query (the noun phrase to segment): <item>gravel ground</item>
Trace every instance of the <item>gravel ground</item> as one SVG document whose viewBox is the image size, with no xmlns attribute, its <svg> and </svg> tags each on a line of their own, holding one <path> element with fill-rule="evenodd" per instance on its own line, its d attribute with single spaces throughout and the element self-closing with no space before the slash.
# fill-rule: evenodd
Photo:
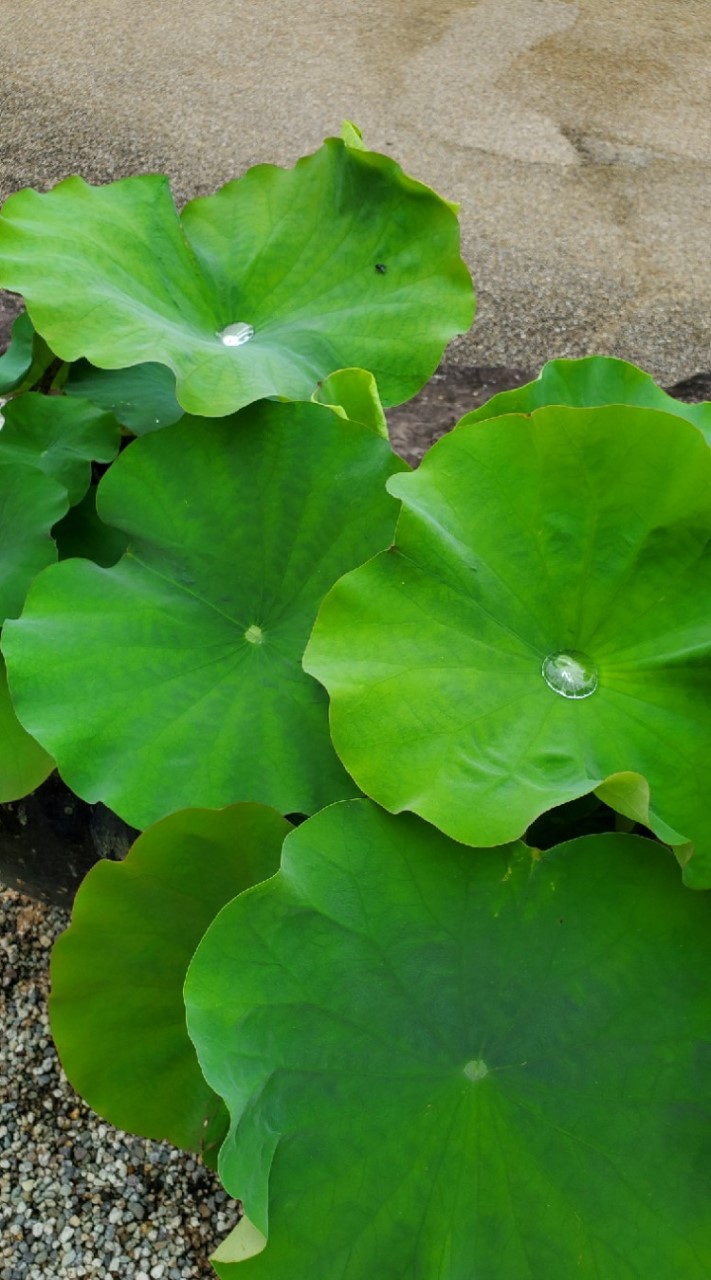
<svg viewBox="0 0 711 1280">
<path fill-rule="evenodd" d="M 207 1258 L 237 1219 L 236 1204 L 223 1193 L 216 1177 L 199 1162 L 165 1144 L 131 1137 L 103 1122 L 78 1099 L 61 1070 L 50 1035 L 47 1014 L 49 956 L 52 942 L 70 921 L 66 911 L 41 905 L 11 890 L 0 892 L 0 1280 L 104 1280 L 115 1275 L 123 1280 L 188 1280 L 215 1275 Z"/>
</svg>

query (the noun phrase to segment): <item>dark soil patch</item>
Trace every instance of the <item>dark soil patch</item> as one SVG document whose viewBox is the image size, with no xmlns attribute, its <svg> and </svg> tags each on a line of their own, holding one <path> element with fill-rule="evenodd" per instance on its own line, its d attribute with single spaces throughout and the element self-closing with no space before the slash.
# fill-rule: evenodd
<svg viewBox="0 0 711 1280">
<path fill-rule="evenodd" d="M 415 466 L 435 440 L 445 434 L 466 414 L 474 410 L 500 392 L 511 390 L 531 380 L 536 375 L 522 368 L 502 367 L 456 367 L 443 364 L 430 381 L 411 401 L 386 412 L 393 448 Z"/>
</svg>

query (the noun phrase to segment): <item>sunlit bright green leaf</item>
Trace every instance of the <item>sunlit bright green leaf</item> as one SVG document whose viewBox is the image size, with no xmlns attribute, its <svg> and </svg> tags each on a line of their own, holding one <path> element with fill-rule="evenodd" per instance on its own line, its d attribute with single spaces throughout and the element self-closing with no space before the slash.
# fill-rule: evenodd
<svg viewBox="0 0 711 1280">
<path fill-rule="evenodd" d="M 404 504 L 393 547 L 339 582 L 325 600 L 305 656 L 305 666 L 331 694 L 331 731 L 337 751 L 361 788 L 389 810 L 411 809 L 467 844 L 497 844 L 516 837 L 543 811 L 593 790 L 615 773 L 639 773 L 650 785 L 650 823 L 665 838 L 669 827 L 697 849 L 684 874 L 697 887 L 711 887 L 711 819 L 706 774 L 711 742 L 711 460 L 702 434 L 680 419 L 642 408 L 548 409 L 459 427 L 433 447 L 416 473 L 391 480 L 388 487 Z"/>
<path fill-rule="evenodd" d="M 407 467 L 376 433 L 318 405 L 263 403 L 221 422 L 184 421 L 131 443 L 99 485 L 98 516 L 129 536 L 129 551 L 113 568 L 103 569 L 84 561 L 65 561 L 36 581 L 21 621 L 5 629 L 4 649 L 10 668 L 10 684 L 21 721 L 57 759 L 63 777 L 78 794 L 92 802 L 100 799 L 139 829 L 185 804 L 217 806 L 243 800 L 270 804 L 282 812 L 312 812 L 331 801 L 358 794 L 330 745 L 325 691 L 301 668 L 301 659 L 321 598 L 340 575 L 391 543 L 398 507 L 384 488 L 388 476 Z"/>
<path fill-rule="evenodd" d="M 494 396 L 490 401 L 462 419 L 459 426 L 512 413 L 529 413 L 538 408 L 550 405 L 566 405 L 576 407 L 596 407 L 614 404 L 624 404 L 655 409 L 684 418 L 704 432 L 707 442 L 711 443 L 711 403 L 688 404 L 671 397 L 658 386 L 649 375 L 632 364 L 616 358 L 601 356 L 592 356 L 579 359 L 561 359 L 548 362 L 534 381 L 523 386 Z"/>
<path fill-rule="evenodd" d="M 317 382 L 337 369 L 356 365 L 374 372 L 385 404 L 399 403 L 413 395 L 433 372 L 450 337 L 469 328 L 473 317 L 473 296 L 468 272 L 459 255 L 459 227 L 451 208 L 428 188 L 410 179 L 390 158 L 331 139 L 291 170 L 259 165 L 215 195 L 190 202 L 178 218 L 166 177 L 145 174 L 96 188 L 73 176 L 43 195 L 29 188 L 10 197 L 0 216 L 0 285 L 22 294 L 35 326 L 64 361 L 84 358 L 105 369 L 157 362 L 170 367 L 177 379 L 177 400 L 189 412 L 220 417 L 267 395 L 307 400 Z"/>
<path fill-rule="evenodd" d="M 385 438 L 389 439 L 386 418 L 381 404 L 375 379 L 367 370 L 357 369 L 343 369 L 335 372 L 322 382 L 311 397 L 313 401 L 340 410 L 343 416 L 351 420 L 371 427 Z"/>
</svg>

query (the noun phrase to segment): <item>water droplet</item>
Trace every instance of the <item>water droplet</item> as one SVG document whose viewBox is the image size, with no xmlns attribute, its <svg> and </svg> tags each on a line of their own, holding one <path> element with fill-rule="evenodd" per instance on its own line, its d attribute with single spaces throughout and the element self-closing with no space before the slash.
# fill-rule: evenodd
<svg viewBox="0 0 711 1280">
<path fill-rule="evenodd" d="M 562 696 L 573 699 L 582 699 L 591 696 L 598 688 L 598 671 L 594 662 L 582 651 L 572 649 L 565 651 L 559 651 L 547 656 L 542 665 L 542 675 L 549 687 Z"/>
<path fill-rule="evenodd" d="M 253 624 L 248 627 L 244 634 L 244 637 L 249 643 L 257 645 L 264 643 L 264 635 L 262 629 L 257 625 Z"/>
<path fill-rule="evenodd" d="M 464 1075 L 470 1080 L 474 1082 L 481 1080 L 488 1075 L 489 1070 L 485 1062 L 481 1059 L 475 1059 L 466 1063 L 463 1069 Z"/>
<path fill-rule="evenodd" d="M 254 335 L 254 330 L 251 325 L 243 322 L 238 322 L 226 326 L 219 335 L 221 341 L 225 346 L 232 347 L 241 346 L 250 340 Z"/>
</svg>

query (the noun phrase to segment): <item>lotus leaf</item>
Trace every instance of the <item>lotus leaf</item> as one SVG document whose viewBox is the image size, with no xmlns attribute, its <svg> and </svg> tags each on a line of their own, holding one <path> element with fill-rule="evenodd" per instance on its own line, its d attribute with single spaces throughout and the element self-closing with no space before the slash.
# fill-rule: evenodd
<svg viewBox="0 0 711 1280">
<path fill-rule="evenodd" d="M 196 423 L 189 418 L 131 443 L 99 484 L 98 516 L 129 536 L 129 549 L 116 566 L 105 570 L 85 561 L 64 561 L 35 581 L 22 619 L 7 629 L 4 645 L 12 694 L 22 722 L 55 757 L 67 783 L 90 803 L 100 799 L 139 829 L 187 804 L 216 807 L 242 800 L 271 804 L 282 813 L 307 813 L 358 792 L 333 752 L 328 731 L 326 695 L 302 670 L 301 659 L 321 598 L 339 576 L 391 543 L 398 506 L 385 490 L 386 478 L 407 466 L 376 433 L 316 404 L 263 403 L 225 421 Z"/>
<path fill-rule="evenodd" d="M 314 402 L 324 404 L 341 412 L 342 417 L 371 427 L 385 438 L 389 439 L 387 423 L 378 392 L 377 384 L 373 375 L 366 370 L 356 369 L 346 369 L 336 371 L 321 383 L 311 398 Z"/>
<path fill-rule="evenodd" d="M 450 337 L 468 328 L 473 318 L 473 295 L 468 272 L 459 255 L 459 227 L 452 209 L 429 189 L 406 176 L 390 158 L 330 138 L 321 149 L 289 170 L 260 164 L 213 196 L 192 200 L 178 217 L 166 177 L 146 174 L 95 188 L 74 176 L 43 195 L 29 188 L 9 197 L 0 216 L 0 285 L 22 294 L 33 322 L 62 360 L 84 358 L 107 370 L 153 361 L 168 366 L 176 376 L 178 402 L 191 413 L 220 417 L 265 396 L 308 399 L 316 382 L 345 366 L 361 366 L 374 372 L 385 404 L 399 403 L 413 395 L 433 372 Z"/>
<path fill-rule="evenodd" d="M 704 769 L 711 750 L 711 455 L 701 434 L 682 419 L 632 406 L 584 409 L 553 407 L 459 427 L 430 449 L 417 472 L 390 480 L 388 488 L 404 502 L 394 547 L 338 582 L 325 600 L 305 655 L 304 666 L 331 694 L 331 729 L 335 748 L 361 789 L 389 810 L 411 809 L 465 844 L 492 845 L 516 838 L 542 812 L 595 789 L 612 775 L 628 771 L 648 780 L 651 826 L 665 839 L 693 843 L 697 849 L 684 871 L 690 884 L 711 887 L 711 821 Z"/>
<path fill-rule="evenodd" d="M 30 793 L 46 779 L 54 768 L 53 760 L 19 723 L 13 708 L 9 693 L 4 662 L 0 661 L 0 803 L 4 804 L 18 799 Z"/>
<path fill-rule="evenodd" d="M 667 849 L 633 835 L 588 836 L 541 854 L 521 845 L 472 852 L 410 815 L 393 817 L 360 800 L 333 806 L 302 825 L 285 842 L 280 873 L 225 906 L 199 945 L 186 980 L 187 1025 L 207 1080 L 228 1104 L 232 1123 L 218 1160 L 226 1190 L 244 1200 L 252 1252 L 268 1236 L 265 1250 L 240 1263 L 213 1261 L 223 1279 L 309 1277 L 313 1280 L 485 1280 L 639 1280 L 650 1275 L 705 1280 L 711 1269 L 709 1122 L 711 1111 L 709 950 L 711 901 L 683 889 Z M 230 1239 L 236 1257 L 241 1223 Z"/>
<path fill-rule="evenodd" d="M 550 405 L 566 405 L 574 407 L 596 407 L 614 404 L 634 405 L 656 409 L 685 418 L 700 429 L 711 444 L 711 403 L 689 404 L 677 400 L 662 390 L 649 375 L 635 366 L 620 359 L 602 356 L 593 356 L 580 359 L 561 359 L 548 362 L 535 380 L 521 387 L 498 394 L 485 404 L 462 419 L 459 426 L 512 413 L 529 413 L 538 408 Z"/>
<path fill-rule="evenodd" d="M 92 461 L 109 463 L 116 457 L 119 445 L 119 426 L 111 414 L 85 400 L 29 393 L 9 401 L 4 410 L 5 423 L 0 444 L 3 460 L 7 463 L 14 461 L 32 466 L 52 477 L 65 488 L 72 505 L 80 501 L 89 489 Z"/>
<path fill-rule="evenodd" d="M 63 389 L 66 394 L 87 399 L 112 414 L 116 420 L 136 435 L 142 435 L 178 421 L 184 413 L 175 396 L 175 376 L 167 366 L 154 363 L 139 364 L 126 369 L 110 370 L 98 369 L 81 359 L 71 366 Z"/>
<path fill-rule="evenodd" d="M 219 1141 L 224 1135 L 224 1109 L 203 1078 L 186 1031 L 182 989 L 190 958 L 207 927 L 229 899 L 276 872 L 289 823 L 274 811 L 258 805 L 239 805 L 220 810 L 186 810 L 169 816 L 139 837 L 123 863 L 101 860 L 89 872 L 77 894 L 70 928 L 60 937 L 53 950 L 50 1010 L 53 1035 L 68 1079 L 95 1110 L 118 1127 L 156 1139 L 166 1138 L 184 1149 L 201 1150 L 207 1130 Z"/>
<path fill-rule="evenodd" d="M 22 312 L 13 322 L 9 346 L 0 357 L 0 395 L 4 395 L 18 387 L 29 372 L 32 365 L 34 330 L 28 315 Z"/>
</svg>

